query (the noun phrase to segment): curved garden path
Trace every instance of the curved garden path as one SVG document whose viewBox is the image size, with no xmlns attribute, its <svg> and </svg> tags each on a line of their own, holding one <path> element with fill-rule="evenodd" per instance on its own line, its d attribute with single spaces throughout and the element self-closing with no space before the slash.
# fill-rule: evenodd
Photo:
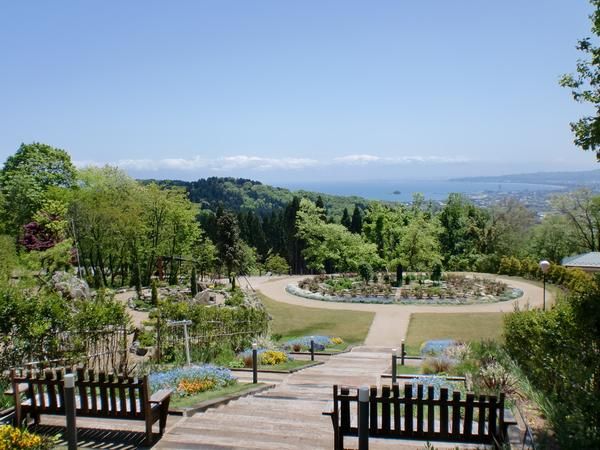
<svg viewBox="0 0 600 450">
<path fill-rule="evenodd" d="M 306 276 L 250 277 L 248 281 L 252 287 L 274 300 L 295 305 L 316 308 L 375 312 L 375 316 L 368 333 L 364 345 L 368 346 L 389 347 L 398 347 L 402 339 L 406 337 L 411 313 L 471 313 L 494 312 L 512 312 L 517 304 L 524 309 L 527 305 L 534 307 L 541 307 L 543 300 L 543 288 L 533 283 L 508 277 L 481 274 L 479 275 L 495 278 L 523 291 L 523 296 L 514 300 L 485 304 L 459 305 L 410 305 L 388 304 L 372 304 L 329 302 L 303 298 L 288 293 L 285 289 L 288 284 L 306 278 Z M 555 301 L 552 292 L 546 291 L 546 304 L 550 305 Z"/>
</svg>

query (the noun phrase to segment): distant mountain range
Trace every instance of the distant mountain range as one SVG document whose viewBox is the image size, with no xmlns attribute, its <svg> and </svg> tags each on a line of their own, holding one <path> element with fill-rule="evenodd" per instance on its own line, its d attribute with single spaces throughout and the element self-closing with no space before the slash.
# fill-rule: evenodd
<svg viewBox="0 0 600 450">
<path fill-rule="evenodd" d="M 506 183 L 521 183 L 536 184 L 553 185 L 569 187 L 580 186 L 588 186 L 600 185 L 600 169 L 594 169 L 596 170 L 571 172 L 542 172 L 519 174 L 513 174 L 497 176 L 489 176 L 471 177 L 455 178 L 448 181 L 473 182 Z"/>
</svg>

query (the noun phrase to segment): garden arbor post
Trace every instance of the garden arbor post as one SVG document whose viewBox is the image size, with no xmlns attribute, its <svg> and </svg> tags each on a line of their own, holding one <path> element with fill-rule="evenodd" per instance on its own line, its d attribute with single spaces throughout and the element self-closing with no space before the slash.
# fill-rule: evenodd
<svg viewBox="0 0 600 450">
<path fill-rule="evenodd" d="M 405 349 L 405 341 L 406 340 L 402 339 L 401 348 L 401 365 L 404 366 L 405 364 L 405 358 L 406 354 Z"/>
<path fill-rule="evenodd" d="M 257 384 L 258 380 L 257 379 L 257 358 L 257 343 L 255 342 L 253 343 L 252 344 L 252 357 L 253 377 L 253 384 Z"/>
<path fill-rule="evenodd" d="M 358 450 L 368 450 L 369 444 L 369 386 L 363 386 L 359 388 L 358 397 L 359 402 L 358 411 Z"/>
<path fill-rule="evenodd" d="M 184 341 L 186 357 L 187 366 L 191 366 L 191 359 L 189 345 L 189 341 L 188 326 L 192 324 L 192 320 L 182 320 L 178 321 L 169 321 L 168 324 L 170 326 L 183 326 L 184 336 Z"/>
<path fill-rule="evenodd" d="M 392 351 L 392 383 L 395 384 L 397 383 L 397 348 L 393 348 Z"/>
<path fill-rule="evenodd" d="M 68 450 L 77 450 L 77 439 L 76 416 L 75 391 L 75 381 L 74 379 L 75 375 L 71 373 L 72 374 L 65 374 L 64 379 L 64 393 L 65 405 L 66 427 Z"/>
<path fill-rule="evenodd" d="M 550 266 L 550 263 L 546 260 L 541 260 L 539 264 L 541 271 L 542 269 L 543 277 L 543 311 L 547 310 L 546 309 L 546 274 Z"/>
</svg>

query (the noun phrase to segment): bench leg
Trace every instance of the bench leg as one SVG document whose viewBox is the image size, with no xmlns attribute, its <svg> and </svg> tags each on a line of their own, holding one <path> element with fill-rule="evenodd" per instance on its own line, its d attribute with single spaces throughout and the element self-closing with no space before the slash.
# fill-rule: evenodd
<svg viewBox="0 0 600 450">
<path fill-rule="evenodd" d="M 161 409 L 159 423 L 159 432 L 161 436 L 162 436 L 166 427 L 166 423 L 167 421 L 170 398 L 167 398 L 161 405 Z"/>
<path fill-rule="evenodd" d="M 151 417 L 146 417 L 145 423 L 146 427 L 146 437 L 145 444 L 149 446 L 153 444 L 153 440 L 152 425 L 153 425 Z"/>
</svg>

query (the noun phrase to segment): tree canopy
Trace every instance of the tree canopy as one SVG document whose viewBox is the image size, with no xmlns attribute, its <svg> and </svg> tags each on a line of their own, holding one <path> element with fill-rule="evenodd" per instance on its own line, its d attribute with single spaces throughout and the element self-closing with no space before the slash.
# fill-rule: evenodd
<svg viewBox="0 0 600 450">
<path fill-rule="evenodd" d="M 591 30 L 594 36 L 584 38 L 579 41 L 576 48 L 583 53 L 583 58 L 578 61 L 576 67 L 576 74 L 565 74 L 560 81 L 561 85 L 570 89 L 575 101 L 592 105 L 595 114 L 585 116 L 570 124 L 575 137 L 575 144 L 585 150 L 595 151 L 598 160 L 600 161 L 600 48 L 597 43 L 600 35 L 600 0 L 589 0 L 594 9 L 590 17 L 592 25 Z"/>
</svg>

